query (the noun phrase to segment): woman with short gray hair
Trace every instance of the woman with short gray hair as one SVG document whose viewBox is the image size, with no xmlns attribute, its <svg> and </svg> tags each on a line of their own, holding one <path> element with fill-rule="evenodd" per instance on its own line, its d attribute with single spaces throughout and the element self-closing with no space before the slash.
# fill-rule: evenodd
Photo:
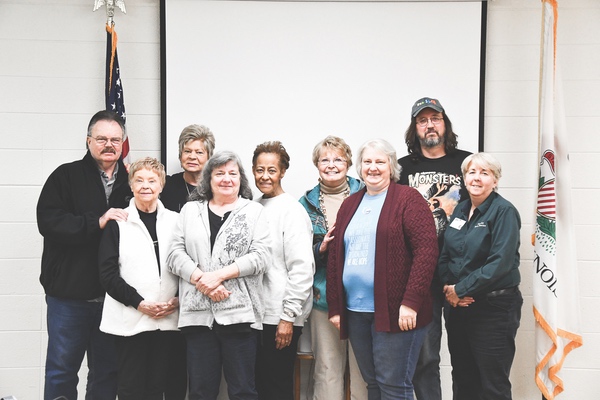
<svg viewBox="0 0 600 400">
<path fill-rule="evenodd" d="M 399 173 L 395 150 L 386 140 L 376 139 L 367 142 L 360 147 L 357 159 L 357 170 L 366 187 L 349 196 L 342 204 L 337 215 L 334 239 L 330 243 L 327 270 L 327 299 L 330 322 L 338 328 L 341 339 L 349 338 L 363 378 L 367 382 L 368 400 L 391 399 L 413 400 L 412 379 L 428 325 L 432 319 L 432 305 L 431 284 L 438 254 L 436 231 L 429 207 L 423 197 L 416 189 L 396 183 Z"/>
<path fill-rule="evenodd" d="M 213 154 L 215 146 L 215 139 L 213 134 L 208 127 L 201 125 L 193 124 L 184 128 L 179 137 L 178 145 L 179 149 L 179 159 L 183 172 L 178 173 L 167 177 L 167 181 L 165 187 L 161 196 L 161 200 L 166 207 L 173 211 L 179 212 L 183 206 L 188 200 L 189 196 L 193 192 L 202 176 L 202 171 L 207 161 Z"/>
</svg>

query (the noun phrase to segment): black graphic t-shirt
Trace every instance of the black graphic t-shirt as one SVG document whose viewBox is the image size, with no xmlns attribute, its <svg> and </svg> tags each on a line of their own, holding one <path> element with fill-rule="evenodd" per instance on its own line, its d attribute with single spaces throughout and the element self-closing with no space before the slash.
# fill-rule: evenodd
<svg viewBox="0 0 600 400">
<path fill-rule="evenodd" d="M 472 153 L 461 150 L 457 150 L 438 159 L 431 159 L 420 156 L 416 159 L 412 154 L 397 160 L 402 168 L 400 176 L 399 183 L 415 188 L 421 193 L 429 205 L 435 220 L 438 238 L 441 243 L 449 219 L 458 203 L 468 198 L 468 193 L 465 187 L 460 167 L 463 160 Z"/>
</svg>

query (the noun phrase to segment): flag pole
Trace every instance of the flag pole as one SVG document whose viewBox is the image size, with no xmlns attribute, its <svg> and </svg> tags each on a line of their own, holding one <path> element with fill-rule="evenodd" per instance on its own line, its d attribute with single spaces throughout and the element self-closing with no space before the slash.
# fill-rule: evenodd
<svg viewBox="0 0 600 400">
<path fill-rule="evenodd" d="M 125 125 L 126 121 L 126 116 L 122 83 L 117 52 L 117 44 L 118 40 L 115 28 L 114 15 L 116 6 L 124 13 L 126 13 L 124 0 L 95 0 L 94 11 L 98 10 L 101 6 L 106 5 L 107 19 L 106 27 L 107 37 L 106 68 L 105 101 L 105 109 L 117 113 Z M 125 131 L 123 140 L 121 157 L 126 164 L 130 164 L 130 156 L 129 152 L 130 148 L 129 137 Z"/>
</svg>

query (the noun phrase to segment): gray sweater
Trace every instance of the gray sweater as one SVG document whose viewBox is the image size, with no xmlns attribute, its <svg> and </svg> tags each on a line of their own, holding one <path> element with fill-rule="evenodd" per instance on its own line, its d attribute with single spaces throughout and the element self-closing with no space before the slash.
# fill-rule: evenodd
<svg viewBox="0 0 600 400">
<path fill-rule="evenodd" d="M 210 248 L 210 229 L 207 203 L 196 201 L 189 202 L 182 208 L 167 263 L 170 271 L 179 277 L 180 308 L 179 327 L 194 326 L 205 326 L 212 327 L 214 320 L 221 325 L 228 325 L 240 323 L 250 323 L 253 329 L 261 329 L 264 312 L 262 293 L 262 275 L 266 272 L 271 254 L 271 247 L 268 224 L 262 205 L 243 198 L 239 198 L 234 209 L 219 231 L 212 252 Z M 195 269 L 199 268 L 204 272 L 219 270 L 235 262 L 239 269 L 239 277 L 223 282 L 224 287 L 232 293 L 228 298 L 219 302 L 215 302 L 197 290 L 190 282 L 190 278 Z"/>
</svg>

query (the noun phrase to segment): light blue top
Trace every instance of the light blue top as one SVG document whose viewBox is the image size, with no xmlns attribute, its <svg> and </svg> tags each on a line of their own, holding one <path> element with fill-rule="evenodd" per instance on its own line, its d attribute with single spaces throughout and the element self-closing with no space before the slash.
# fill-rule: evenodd
<svg viewBox="0 0 600 400">
<path fill-rule="evenodd" d="M 345 259 L 343 275 L 343 284 L 345 289 L 347 309 L 359 312 L 374 312 L 374 274 L 377 224 L 388 191 L 373 196 L 366 193 L 348 226 L 344 235 L 345 253 Z"/>
</svg>

